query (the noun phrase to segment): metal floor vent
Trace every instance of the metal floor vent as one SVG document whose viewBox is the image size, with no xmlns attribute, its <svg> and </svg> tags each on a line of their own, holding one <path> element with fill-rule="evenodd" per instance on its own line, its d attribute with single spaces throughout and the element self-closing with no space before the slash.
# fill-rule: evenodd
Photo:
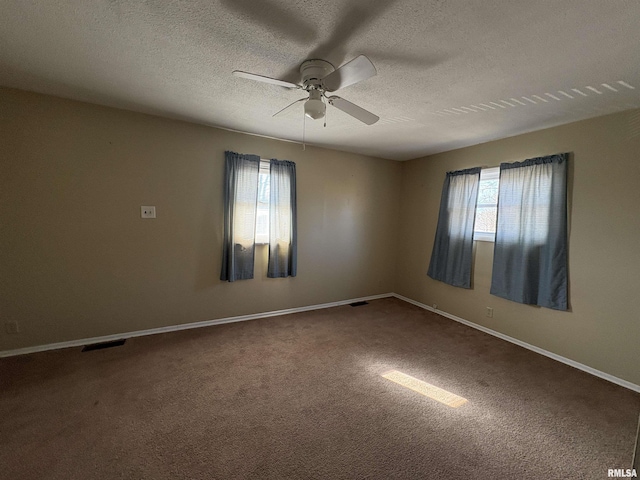
<svg viewBox="0 0 640 480">
<path fill-rule="evenodd" d="M 366 301 L 357 301 L 359 302 L 350 303 L 349 305 L 353 307 L 364 306 L 362 305 L 366 305 L 369 303 Z"/>
<path fill-rule="evenodd" d="M 108 342 L 98 343 L 90 345 L 83 346 L 82 352 L 97 350 L 109 348 L 114 347 L 121 346 L 125 344 L 126 338 L 121 340 L 117 340 Z"/>
</svg>

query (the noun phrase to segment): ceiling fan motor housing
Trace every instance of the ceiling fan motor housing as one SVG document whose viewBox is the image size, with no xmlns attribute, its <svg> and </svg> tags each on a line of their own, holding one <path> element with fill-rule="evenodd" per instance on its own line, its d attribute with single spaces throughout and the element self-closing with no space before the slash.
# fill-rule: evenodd
<svg viewBox="0 0 640 480">
<path fill-rule="evenodd" d="M 319 88 L 321 84 L 321 80 L 335 70 L 334 66 L 330 63 L 326 61 L 317 59 L 309 60 L 302 63 L 300 70 L 302 77 L 302 82 L 305 89 L 314 88 Z"/>
</svg>

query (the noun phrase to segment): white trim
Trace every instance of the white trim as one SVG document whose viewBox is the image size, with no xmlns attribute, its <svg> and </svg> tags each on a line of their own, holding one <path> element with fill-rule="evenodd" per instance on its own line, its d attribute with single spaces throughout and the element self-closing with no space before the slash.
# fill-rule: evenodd
<svg viewBox="0 0 640 480">
<path fill-rule="evenodd" d="M 143 336 L 197 328 L 221 324 L 252 320 L 269 317 L 322 309 L 346 305 L 356 302 L 373 300 L 382 298 L 393 297 L 393 293 L 375 295 L 321 304 L 239 316 L 216 319 L 177 325 L 168 326 L 130 332 L 74 340 L 10 350 L 0 351 L 0 358 L 60 349 L 87 345 L 92 344 Z"/>
<path fill-rule="evenodd" d="M 204 327 L 221 324 L 252 320 L 269 317 L 322 309 L 346 305 L 356 302 L 373 300 L 390 297 L 394 297 L 486 333 L 517 345 L 621 386 L 640 393 L 640 386 L 567 358 L 548 351 L 454 315 L 431 307 L 396 293 L 381 294 L 321 304 L 239 316 L 183 324 L 103 336 L 73 340 L 69 341 L 10 350 L 0 351 L 0 358 L 80 346 L 142 336 L 157 334 Z"/>
<path fill-rule="evenodd" d="M 575 361 L 517 339 L 454 315 L 434 308 L 398 294 L 394 293 L 393 296 L 399 299 L 458 322 L 491 335 L 507 341 L 550 358 L 588 373 L 618 385 L 640 393 L 640 386 Z"/>
<path fill-rule="evenodd" d="M 495 243 L 495 233 L 483 232 L 478 232 L 474 231 L 473 234 L 473 241 L 479 241 L 490 242 Z"/>
</svg>

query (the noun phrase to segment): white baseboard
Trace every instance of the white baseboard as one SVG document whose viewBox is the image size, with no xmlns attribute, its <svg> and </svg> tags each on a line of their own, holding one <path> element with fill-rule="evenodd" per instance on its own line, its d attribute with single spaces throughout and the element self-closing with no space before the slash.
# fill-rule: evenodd
<svg viewBox="0 0 640 480">
<path fill-rule="evenodd" d="M 443 311 L 429 306 L 395 293 L 387 293 L 321 304 L 239 316 L 189 323 L 103 336 L 87 338 L 10 350 L 0 351 L 0 357 L 7 357 L 60 349 L 83 346 L 92 344 L 143 336 L 197 328 L 209 326 L 257 319 L 340 306 L 360 301 L 366 301 L 390 297 L 394 297 L 468 326 L 525 348 L 621 386 L 640 393 L 640 386 L 567 358 L 472 322 Z"/>
<path fill-rule="evenodd" d="M 458 322 L 491 335 L 507 341 L 555 360 L 583 371 L 618 385 L 640 393 L 640 386 L 575 361 L 540 348 L 483 326 L 469 321 L 457 316 L 429 306 L 395 293 L 392 295 L 399 299 Z"/>
<path fill-rule="evenodd" d="M 382 298 L 393 297 L 393 293 L 375 295 L 321 304 L 239 316 L 169 326 L 110 335 L 80 339 L 43 345 L 22 348 L 10 350 L 0 351 L 0 357 L 7 357 L 87 345 L 143 336 L 197 328 L 229 323 L 252 320 L 269 317 L 322 309 L 345 305 L 356 302 L 373 300 Z"/>
</svg>

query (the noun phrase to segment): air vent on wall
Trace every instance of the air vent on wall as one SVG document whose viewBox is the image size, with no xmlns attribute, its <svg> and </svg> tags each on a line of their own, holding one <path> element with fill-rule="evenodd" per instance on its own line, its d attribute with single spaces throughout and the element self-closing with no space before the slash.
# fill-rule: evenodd
<svg viewBox="0 0 640 480">
<path fill-rule="evenodd" d="M 366 301 L 359 301 L 357 302 L 356 302 L 349 304 L 350 306 L 355 307 L 366 305 L 369 303 Z"/>
</svg>

